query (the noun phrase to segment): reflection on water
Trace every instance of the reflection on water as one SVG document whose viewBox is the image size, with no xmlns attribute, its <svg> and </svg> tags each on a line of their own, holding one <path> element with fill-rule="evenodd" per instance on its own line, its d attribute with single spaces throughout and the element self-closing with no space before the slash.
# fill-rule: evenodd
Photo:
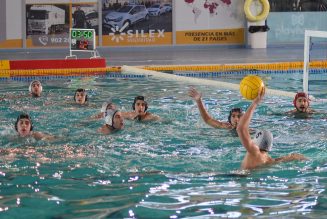
<svg viewBox="0 0 327 219">
<path fill-rule="evenodd" d="M 77 79 L 44 82 L 44 96 L 38 99 L 16 99 L 1 101 L 0 106 L 0 144 L 0 217 L 14 218 L 23 215 L 29 218 L 41 217 L 48 218 L 181 218 L 227 217 L 232 218 L 260 216 L 271 218 L 278 217 L 296 217 L 323 218 L 327 205 L 325 188 L 327 184 L 326 139 L 326 119 L 322 116 L 314 116 L 310 118 L 292 118 L 282 114 L 292 108 L 292 99 L 278 97 L 267 97 L 255 114 L 251 126 L 253 128 L 263 127 L 272 131 L 275 137 L 272 158 L 295 152 L 304 154 L 311 160 L 304 162 L 296 162 L 261 168 L 251 172 L 243 172 L 238 170 L 245 153 L 235 132 L 210 128 L 200 119 L 198 110 L 194 103 L 187 95 L 188 85 L 167 81 L 157 81 L 145 78 L 136 80 L 100 78 Z M 100 111 L 102 102 L 110 97 L 117 106 L 125 111 L 131 110 L 133 99 L 135 95 L 144 95 L 148 98 L 149 110 L 163 118 L 162 122 L 146 123 L 126 121 L 125 129 L 108 137 L 95 132 L 103 124 L 103 120 L 90 120 L 89 118 Z M 214 118 L 226 121 L 229 110 L 233 107 L 241 107 L 245 109 L 250 103 L 241 99 L 238 92 L 216 88 L 200 86 L 206 106 Z M 29 113 L 32 117 L 35 129 L 56 136 L 56 141 L 38 141 L 30 139 L 17 139 L 13 125 L 17 116 L 22 111 Z M 76 88 L 84 85 L 88 87 L 91 107 L 76 107 L 62 102 L 71 100 Z M 24 93 L 28 86 L 28 82 L 1 82 L 1 93 Z M 290 90 L 301 85 L 300 78 L 290 78 L 282 82 L 276 82 L 274 76 L 267 79 L 269 85 L 287 86 Z M 312 106 L 318 110 L 325 110 L 326 106 L 322 102 Z"/>
<path fill-rule="evenodd" d="M 286 178 L 272 177 L 259 178 L 253 177 L 251 181 L 236 177 L 228 177 L 219 175 L 212 175 L 197 177 L 198 182 L 195 186 L 190 183 L 194 180 L 193 176 L 188 177 L 182 176 L 183 177 L 175 176 L 167 182 L 155 187 L 151 188 L 149 194 L 144 201 L 140 202 L 140 206 L 147 208 L 175 211 L 182 211 L 179 214 L 183 215 L 183 211 L 192 211 L 195 215 L 199 212 L 206 212 L 206 214 L 220 216 L 222 213 L 231 217 L 245 215 L 259 215 L 263 214 L 272 215 L 281 215 L 289 213 L 303 213 L 312 211 L 312 206 L 316 205 L 319 194 L 325 190 L 315 183 L 316 179 L 305 178 L 301 178 L 302 184 L 297 183 L 298 179 L 290 180 Z M 179 188 L 177 187 L 184 184 L 186 188 Z M 202 184 L 198 183 L 203 180 Z"/>
</svg>

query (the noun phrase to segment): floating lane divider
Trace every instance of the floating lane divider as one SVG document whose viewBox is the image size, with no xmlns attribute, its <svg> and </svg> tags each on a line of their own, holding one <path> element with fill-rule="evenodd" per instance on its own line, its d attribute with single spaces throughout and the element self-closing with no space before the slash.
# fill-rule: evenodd
<svg viewBox="0 0 327 219">
<path fill-rule="evenodd" d="M 35 62 L 31 62 L 24 60 L 20 62 L 5 60 L 0 60 L 0 78 L 4 79 L 12 77 L 29 76 L 89 76 L 109 73 L 113 72 L 114 73 L 121 72 L 121 66 L 109 66 L 97 67 L 88 65 L 83 63 L 77 67 L 77 63 L 72 63 L 75 65 L 64 65 L 64 68 L 60 68 L 60 65 L 53 61 L 55 63 L 50 62 L 49 66 L 38 66 Z M 172 71 L 181 72 L 186 71 L 197 72 L 201 71 L 204 73 L 211 72 L 215 72 L 215 75 L 222 74 L 238 74 L 241 72 L 248 74 L 255 74 L 259 72 L 264 74 L 277 73 L 297 73 L 298 71 L 303 69 L 303 62 L 283 62 L 285 63 L 247 64 L 230 64 L 208 65 L 172 65 L 144 66 L 140 66 L 137 68 L 142 68 L 147 70 L 162 71 Z M 327 73 L 327 61 L 312 61 L 310 64 L 310 73 Z M 58 61 L 63 65 L 60 60 Z"/>
<path fill-rule="evenodd" d="M 281 62 L 277 63 L 269 63 L 247 64 L 230 64 L 208 65 L 170 65 L 144 66 L 140 67 L 148 70 L 161 71 L 201 71 L 222 72 L 226 71 L 245 70 L 251 70 L 255 69 L 256 70 L 279 71 L 285 71 L 297 69 L 303 69 L 303 62 Z M 310 61 L 310 68 L 327 68 L 327 61 Z"/>
<path fill-rule="evenodd" d="M 23 77 L 30 76 L 87 76 L 103 74 L 103 75 L 109 72 L 120 72 L 120 67 L 106 67 L 106 62 L 105 58 L 97 58 L 93 59 L 69 59 L 31 60 L 0 60 L 0 78 L 16 77 L 23 76 Z"/>
<path fill-rule="evenodd" d="M 233 90 L 239 90 L 240 86 L 237 84 L 230 83 L 205 79 L 196 78 L 181 76 L 176 75 L 172 74 L 164 73 L 157 71 L 143 69 L 135 67 L 127 66 L 122 66 L 122 73 L 142 75 L 151 76 L 160 79 L 177 81 L 194 85 L 202 85 L 211 86 L 228 89 Z M 295 94 L 294 92 L 289 92 L 271 89 L 266 89 L 266 94 L 271 95 L 278 96 L 282 96 L 294 98 Z"/>
<path fill-rule="evenodd" d="M 121 66 L 106 66 L 104 61 L 98 60 L 91 65 L 93 61 L 89 62 L 89 60 L 72 60 L 68 61 L 62 60 L 34 60 L 33 62 L 30 60 L 13 61 L 7 60 L 0 60 L 0 78 L 4 79 L 12 77 L 29 76 L 87 76 L 103 74 L 114 72 L 121 72 Z M 226 74 L 237 74 L 242 71 L 248 73 L 257 73 L 254 71 L 261 71 L 261 73 L 295 73 L 303 69 L 303 62 L 282 62 L 280 63 L 269 63 L 247 64 L 228 64 L 206 65 L 174 65 L 138 66 L 140 68 L 157 71 L 188 71 L 197 72 L 201 71 L 206 72 L 214 72 L 218 74 L 222 73 Z M 310 61 L 310 73 L 325 73 L 327 70 L 327 61 Z"/>
<path fill-rule="evenodd" d="M 7 78 L 16 77 L 23 76 L 21 77 L 32 76 L 63 76 L 90 76 L 94 75 L 105 74 L 109 72 L 118 72 L 122 71 L 120 66 L 118 67 L 114 66 L 114 67 L 92 68 L 76 68 L 54 69 L 29 69 L 7 70 L 0 70 L 0 78 Z"/>
</svg>

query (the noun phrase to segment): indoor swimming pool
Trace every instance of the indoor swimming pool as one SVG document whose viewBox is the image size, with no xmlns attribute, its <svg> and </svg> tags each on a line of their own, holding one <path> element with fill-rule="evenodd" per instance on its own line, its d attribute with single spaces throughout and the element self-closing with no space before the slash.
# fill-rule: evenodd
<svg viewBox="0 0 327 219">
<path fill-rule="evenodd" d="M 43 92 L 40 98 L 18 98 L 19 95 L 28 93 L 29 80 L 0 80 L 1 97 L 8 97 L 0 103 L 0 140 L 1 144 L 0 171 L 0 218 L 15 218 L 23 216 L 27 218 L 176 218 L 235 218 L 260 216 L 270 218 L 282 217 L 287 218 L 294 218 L 302 216 L 310 218 L 324 218 L 327 205 L 327 137 L 326 132 L 327 124 L 326 103 L 318 102 L 311 104 L 312 108 L 325 113 L 313 115 L 308 118 L 295 118 L 284 113 L 294 108 L 290 97 L 266 96 L 262 104 L 258 106 L 250 125 L 252 129 L 263 128 L 268 129 L 274 134 L 274 145 L 270 155 L 274 158 L 291 153 L 303 153 L 309 161 L 284 163 L 260 168 L 249 172 L 239 170 L 245 152 L 235 131 L 211 128 L 202 121 L 196 104 L 188 94 L 189 84 L 165 80 L 157 80 L 151 77 L 121 78 L 109 76 L 98 77 L 66 78 L 46 80 L 40 79 L 43 85 Z M 133 98 L 138 95 L 144 95 L 149 104 L 148 111 L 160 116 L 163 120 L 154 122 L 125 121 L 125 129 L 111 135 L 97 134 L 97 129 L 104 124 L 103 120 L 94 120 L 89 117 L 100 112 L 102 103 L 109 98 L 123 111 L 132 111 Z M 202 93 L 202 97 L 209 112 L 216 119 L 226 121 L 231 108 L 239 107 L 245 110 L 252 103 L 243 99 L 239 92 L 221 88 L 194 84 L 193 86 Z M 260 75 L 269 88 L 294 92 L 302 90 L 302 74 L 270 74 Z M 14 126 L 17 116 L 22 112 L 28 113 L 32 118 L 34 130 L 54 135 L 56 140 L 50 141 L 43 140 L 37 141 L 32 138 L 18 138 Z M 310 86 L 315 97 L 326 98 L 326 73 L 311 77 Z M 78 106 L 72 102 L 76 88 L 86 88 L 89 101 L 89 106 Z M 244 75 L 240 74 L 209 79 L 238 83 Z"/>
</svg>

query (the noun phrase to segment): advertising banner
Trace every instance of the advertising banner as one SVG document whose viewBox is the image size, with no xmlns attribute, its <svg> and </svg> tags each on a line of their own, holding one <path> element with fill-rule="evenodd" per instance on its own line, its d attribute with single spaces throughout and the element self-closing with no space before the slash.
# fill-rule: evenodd
<svg viewBox="0 0 327 219">
<path fill-rule="evenodd" d="M 287 43 L 303 43 L 304 39 L 304 34 L 305 30 L 314 30 L 327 31 L 327 23 L 325 22 L 327 19 L 327 14 L 324 12 L 305 12 L 307 13 L 291 12 L 286 13 L 280 12 L 276 12 L 274 13 L 270 13 L 269 18 L 269 24 L 270 30 L 268 33 L 268 41 L 270 44 Z"/>
<path fill-rule="evenodd" d="M 172 0 L 144 0 L 140 1 L 136 0 L 103 0 L 103 9 L 102 13 L 103 21 L 102 25 L 103 39 L 103 46 L 122 46 L 145 45 L 143 46 L 152 45 L 163 45 L 172 44 Z"/>
<path fill-rule="evenodd" d="M 243 5 L 239 1 L 231 0 L 181 0 L 176 2 L 176 44 L 244 44 L 244 29 L 245 17 L 243 11 Z"/>
<path fill-rule="evenodd" d="M 269 0 L 270 4 L 270 11 L 273 12 L 295 12 L 321 11 L 327 11 L 327 0 L 309 1 L 311 0 Z"/>
<path fill-rule="evenodd" d="M 69 47 L 69 28 L 73 27 L 94 29 L 98 32 L 98 23 L 97 0 L 75 0 L 71 1 L 63 0 L 26 0 L 26 45 L 28 48 L 35 47 Z"/>
<path fill-rule="evenodd" d="M 74 28 L 78 28 L 95 29 L 96 34 L 98 35 L 99 20 L 98 19 L 98 8 L 96 3 L 90 3 L 90 1 L 84 3 L 80 0 L 74 0 L 72 6 L 72 27 Z"/>
<path fill-rule="evenodd" d="M 66 1 L 68 0 L 25 0 L 26 4 L 65 4 L 69 3 L 70 0 Z"/>
</svg>

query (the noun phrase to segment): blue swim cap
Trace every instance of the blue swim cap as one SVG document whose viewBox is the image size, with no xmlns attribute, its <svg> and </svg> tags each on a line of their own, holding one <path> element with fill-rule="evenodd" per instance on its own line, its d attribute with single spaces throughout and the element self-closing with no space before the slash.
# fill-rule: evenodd
<svg viewBox="0 0 327 219">
<path fill-rule="evenodd" d="M 257 144 L 261 151 L 265 151 L 267 152 L 271 150 L 273 142 L 273 136 L 271 132 L 267 130 L 259 130 L 257 131 L 256 131 L 254 139 L 255 144 Z"/>
</svg>

